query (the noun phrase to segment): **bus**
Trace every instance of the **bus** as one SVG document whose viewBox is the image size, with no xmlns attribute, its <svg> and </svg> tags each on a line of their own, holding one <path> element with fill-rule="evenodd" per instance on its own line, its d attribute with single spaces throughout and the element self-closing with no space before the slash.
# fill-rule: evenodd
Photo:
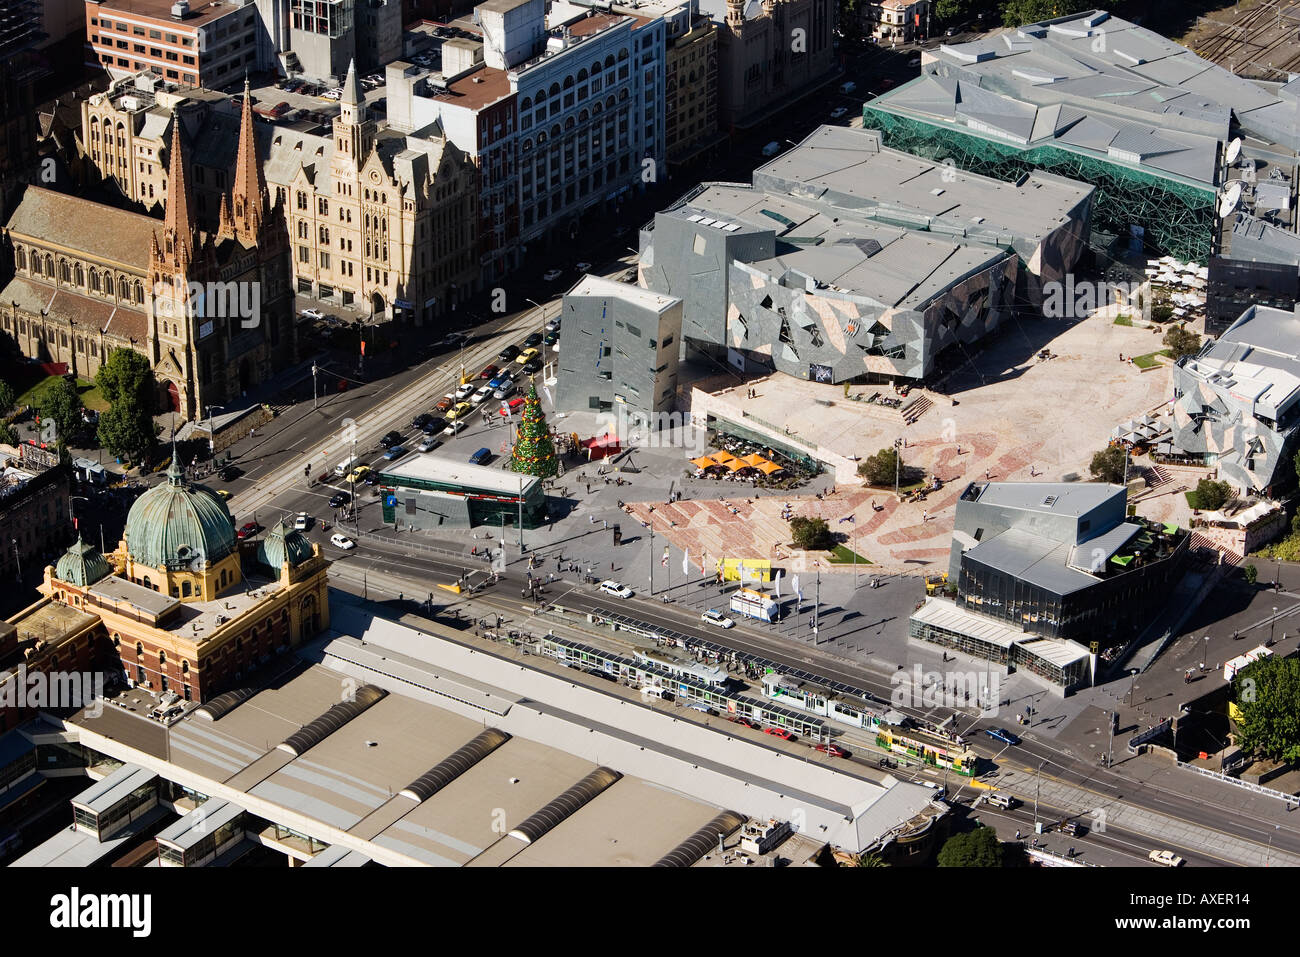
<svg viewBox="0 0 1300 957">
<path fill-rule="evenodd" d="M 969 777 L 975 776 L 978 756 L 963 742 L 919 729 L 907 729 L 881 721 L 876 723 L 876 745 L 886 751 L 911 757 L 931 766 L 949 769 L 955 773 Z"/>
<path fill-rule="evenodd" d="M 778 603 L 761 592 L 745 588 L 741 588 L 731 596 L 730 610 L 734 613 L 768 622 L 772 622 L 776 620 L 779 608 Z"/>
</svg>

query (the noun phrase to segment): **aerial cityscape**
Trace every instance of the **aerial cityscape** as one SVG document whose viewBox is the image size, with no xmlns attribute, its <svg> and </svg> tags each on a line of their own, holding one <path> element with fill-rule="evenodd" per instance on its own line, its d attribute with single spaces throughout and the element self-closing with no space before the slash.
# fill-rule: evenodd
<svg viewBox="0 0 1300 957">
<path fill-rule="evenodd" d="M 996 0 L 0 0 L 0 864 L 24 868 L 579 867 L 891 867 L 909 873 L 978 868 L 1136 868 L 1112 916 L 1164 917 L 1163 883 L 1196 869 L 1300 866 L 1300 116 L 1300 5 Z M 1251 928 L 1249 901 L 1233 895 L 1187 911 L 1208 930 Z M 50 926 L 106 926 L 65 874 Z"/>
</svg>

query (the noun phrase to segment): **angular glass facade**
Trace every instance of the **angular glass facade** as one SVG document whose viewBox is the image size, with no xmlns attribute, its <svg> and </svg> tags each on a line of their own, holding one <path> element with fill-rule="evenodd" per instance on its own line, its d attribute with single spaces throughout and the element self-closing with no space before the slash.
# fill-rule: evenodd
<svg viewBox="0 0 1300 957">
<path fill-rule="evenodd" d="M 968 129 L 943 127 L 867 105 L 863 108 L 864 126 L 881 130 L 885 145 L 938 161 L 949 160 L 962 170 L 1010 181 L 1038 169 L 1096 185 L 1092 226 L 1106 233 L 1127 237 L 1131 223 L 1144 227 L 1147 247 L 1185 259 L 1207 264 L 1216 223 L 1215 190 L 1123 167 L 1105 158 L 1048 144 L 1023 147 L 979 135 Z"/>
</svg>

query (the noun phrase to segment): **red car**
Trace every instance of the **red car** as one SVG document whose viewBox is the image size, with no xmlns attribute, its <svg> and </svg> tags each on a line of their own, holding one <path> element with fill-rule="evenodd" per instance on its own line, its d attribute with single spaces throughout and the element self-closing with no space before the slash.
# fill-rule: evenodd
<svg viewBox="0 0 1300 957">
<path fill-rule="evenodd" d="M 256 534 L 262 528 L 258 523 L 251 521 L 240 528 L 237 533 L 237 538 L 241 540 L 248 538 Z"/>
<path fill-rule="evenodd" d="M 516 397 L 508 400 L 507 407 L 498 409 L 500 415 L 505 416 L 517 413 L 525 400 L 521 397 Z"/>
<path fill-rule="evenodd" d="M 764 733 L 776 736 L 788 741 L 793 741 L 797 739 L 792 733 L 783 728 L 771 726 L 764 729 Z"/>
<path fill-rule="evenodd" d="M 753 729 L 758 729 L 758 725 L 743 717 L 738 717 L 733 719 L 737 723 L 745 727 Z"/>
<path fill-rule="evenodd" d="M 815 750 L 825 753 L 830 756 L 843 758 L 848 756 L 846 751 L 834 744 L 824 743 L 815 745 Z"/>
<path fill-rule="evenodd" d="M 493 379 L 498 375 L 500 370 L 498 366 L 494 364 L 490 364 L 481 371 L 479 378 L 482 379 Z"/>
</svg>

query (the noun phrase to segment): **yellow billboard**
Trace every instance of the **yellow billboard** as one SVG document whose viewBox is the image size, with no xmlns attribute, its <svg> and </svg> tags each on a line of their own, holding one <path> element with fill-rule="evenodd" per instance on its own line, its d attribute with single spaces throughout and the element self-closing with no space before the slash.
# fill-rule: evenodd
<svg viewBox="0 0 1300 957">
<path fill-rule="evenodd" d="M 721 563 L 722 567 L 723 579 L 727 581 L 754 581 L 767 582 L 771 580 L 772 574 L 771 560 L 751 559 L 724 559 Z M 745 572 L 742 578 L 742 568 Z"/>
</svg>

